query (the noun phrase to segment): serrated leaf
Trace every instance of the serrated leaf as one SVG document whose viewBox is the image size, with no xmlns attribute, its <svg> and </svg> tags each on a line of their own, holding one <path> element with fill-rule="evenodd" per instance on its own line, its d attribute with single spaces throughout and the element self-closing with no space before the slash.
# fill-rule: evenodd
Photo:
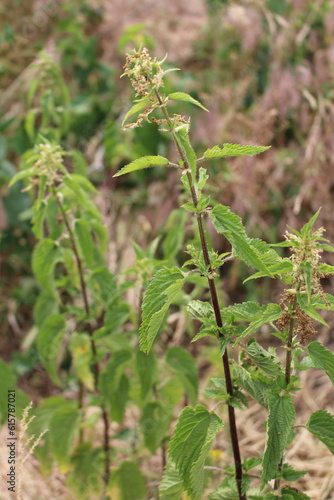
<svg viewBox="0 0 334 500">
<path fill-rule="evenodd" d="M 188 165 L 190 169 L 193 185 L 196 181 L 197 173 L 197 160 L 196 155 L 190 143 L 188 132 L 188 125 L 184 125 L 175 130 L 175 134 L 179 142 L 179 143 L 185 154 Z"/>
<path fill-rule="evenodd" d="M 175 470 L 175 465 L 169 462 L 166 467 L 161 481 L 159 487 L 159 500 L 186 500 L 182 494 L 183 492 L 183 487 L 182 482 L 176 469 Z M 188 499 L 188 495 L 185 493 L 187 496 Z"/>
<path fill-rule="evenodd" d="M 290 464 L 285 463 L 283 464 L 282 475 L 283 479 L 287 481 L 296 481 L 304 476 L 309 472 L 304 470 L 300 471 L 294 469 Z"/>
<path fill-rule="evenodd" d="M 184 487 L 194 500 L 200 500 L 204 489 L 204 466 L 205 460 L 209 452 L 213 441 L 219 430 L 223 424 L 220 418 L 213 412 L 208 412 L 204 406 L 198 405 L 193 409 L 189 407 L 184 408 L 179 417 L 170 445 L 169 453 L 172 460 L 175 464 L 178 472 L 182 480 Z"/>
<path fill-rule="evenodd" d="M 117 177 L 134 171 L 140 170 L 151 167 L 169 165 L 169 160 L 163 157 L 158 155 L 159 156 L 145 156 L 135 160 L 122 168 L 121 170 L 116 173 L 113 177 Z"/>
<path fill-rule="evenodd" d="M 192 97 L 188 94 L 183 92 L 175 92 L 168 95 L 169 100 L 170 99 L 188 102 L 197 106 L 206 111 L 208 111 L 208 109 L 204 107 L 201 103 Z"/>
<path fill-rule="evenodd" d="M 210 149 L 206 150 L 203 156 L 208 159 L 227 157 L 238 156 L 253 156 L 261 153 L 271 148 L 271 146 L 266 147 L 256 146 L 244 146 L 237 144 L 233 144 L 227 143 L 223 145 L 223 148 L 221 148 L 217 145 Z"/>
<path fill-rule="evenodd" d="M 209 495 L 208 500 L 239 500 L 239 496 L 236 482 L 235 477 L 231 476 L 226 476 L 223 480 L 215 490 Z M 245 492 L 249 490 L 250 480 L 251 479 L 247 474 L 243 474 L 243 491 Z"/>
<path fill-rule="evenodd" d="M 234 254 L 247 263 L 263 273 L 267 276 L 274 277 L 267 264 L 265 266 L 263 255 L 254 245 L 254 241 L 256 246 L 260 240 L 253 240 L 247 237 L 241 218 L 230 211 L 229 207 L 218 204 L 209 213 L 212 222 L 215 229 L 219 234 L 223 234 L 232 245 Z M 270 253 L 267 255 L 274 255 Z"/>
<path fill-rule="evenodd" d="M 172 417 L 172 413 L 166 410 L 166 408 L 158 401 L 154 401 L 146 404 L 143 410 L 142 416 L 140 420 L 140 428 L 142 433 L 143 433 L 145 445 L 151 453 L 155 453 L 160 443 L 163 439 L 168 431 Z"/>
<path fill-rule="evenodd" d="M 142 323 L 140 329 L 140 347 L 142 351 L 149 352 L 156 338 L 169 306 L 173 301 L 181 289 L 185 279 L 179 268 L 175 267 L 170 269 L 166 268 L 161 269 L 155 274 L 148 287 L 143 301 L 142 310 Z"/>
<path fill-rule="evenodd" d="M 334 386 L 334 353 L 318 342 L 314 341 L 309 344 L 307 348 L 308 353 L 312 360 L 315 367 L 319 368 L 325 372 L 329 377 Z"/>
<path fill-rule="evenodd" d="M 157 365 L 155 355 L 153 351 L 151 351 L 147 354 L 146 354 L 139 350 L 137 350 L 136 355 L 136 370 L 140 381 L 141 387 L 141 396 L 143 400 L 144 400 L 152 388 L 152 385 L 155 377 Z"/>
<path fill-rule="evenodd" d="M 311 500 L 311 498 L 310 497 L 294 488 L 287 486 L 283 486 L 282 490 L 282 494 L 286 495 L 290 495 L 293 500 Z"/>
<path fill-rule="evenodd" d="M 50 421 L 49 426 L 49 431 L 54 455 L 58 462 L 61 474 L 67 472 L 69 468 L 71 452 L 74 446 L 75 440 L 79 432 L 79 425 L 80 415 L 75 401 L 66 401 L 63 405 L 57 408 Z"/>
<path fill-rule="evenodd" d="M 108 487 L 107 488 L 107 492 L 113 500 L 144 500 L 146 497 L 146 491 L 147 491 L 144 478 L 138 466 L 133 462 L 127 461 L 129 462 L 123 462 L 120 467 L 112 471 Z"/>
<path fill-rule="evenodd" d="M 282 457 L 285 446 L 286 447 L 292 423 L 295 419 L 295 408 L 291 396 L 287 394 L 280 395 L 276 394 L 270 402 L 269 413 L 267 424 L 267 437 L 263 460 L 262 483 L 262 489 L 267 483 L 267 482 L 274 478 L 277 472 L 278 465 Z"/>
<path fill-rule="evenodd" d="M 187 305 L 187 310 L 191 315 L 194 318 L 199 320 L 203 320 L 205 318 L 209 318 L 213 313 L 213 307 L 212 307 L 211 303 L 198 300 L 191 300 Z"/>
<path fill-rule="evenodd" d="M 307 294 L 298 293 L 297 296 L 298 303 L 302 310 L 309 316 L 313 319 L 319 322 L 325 326 L 329 327 L 328 323 L 327 323 L 315 309 L 312 305 L 312 301 L 308 304 Z"/>
<path fill-rule="evenodd" d="M 128 119 L 129 118 L 143 109 L 147 107 L 151 104 L 149 99 L 146 97 L 144 97 L 144 98 L 135 103 L 126 114 L 122 122 L 122 127 L 124 124 Z"/>
<path fill-rule="evenodd" d="M 248 354 L 255 365 L 259 367 L 267 376 L 272 377 L 278 377 L 282 371 L 281 370 L 281 366 L 279 361 L 274 355 L 270 353 L 261 346 L 255 341 L 252 341 L 245 349 Z"/>
<path fill-rule="evenodd" d="M 58 246 L 53 240 L 46 238 L 38 243 L 34 249 L 32 257 L 32 268 L 37 280 L 43 288 L 53 294 L 54 287 L 53 278 L 53 274 L 54 268 L 57 262 L 61 261 L 61 254 Z"/>
<path fill-rule="evenodd" d="M 193 406 L 196 402 L 198 393 L 198 373 L 196 365 L 193 356 L 181 347 L 175 346 L 167 350 L 166 358 L 166 362 L 173 370 L 178 376 L 181 381 L 185 391 L 188 396 L 191 403 Z"/>
<path fill-rule="evenodd" d="M 38 333 L 37 342 L 37 349 L 41 361 L 50 375 L 55 384 L 60 384 L 60 380 L 57 371 L 57 363 L 62 342 L 64 337 L 66 324 L 64 319 L 60 313 L 47 318 L 43 323 Z"/>
<path fill-rule="evenodd" d="M 307 423 L 306 428 L 315 436 L 322 442 L 324 443 L 334 456 L 334 416 L 326 411 L 324 410 L 318 410 L 311 415 Z"/>
<path fill-rule="evenodd" d="M 233 369 L 234 375 L 239 386 L 247 392 L 261 405 L 266 408 L 268 407 L 268 397 L 269 393 L 274 387 L 275 381 L 270 379 L 266 377 L 260 372 L 253 373 L 251 374 L 246 370 L 243 367 L 235 365 Z"/>
<path fill-rule="evenodd" d="M 250 334 L 259 328 L 264 324 L 274 321 L 280 317 L 282 313 L 281 307 L 277 304 L 271 303 L 261 306 L 254 302 L 246 302 L 232 305 L 222 310 L 222 316 L 224 321 L 241 322 L 250 322 L 249 326 L 244 329 L 238 337 L 237 342 L 242 338 Z"/>
</svg>

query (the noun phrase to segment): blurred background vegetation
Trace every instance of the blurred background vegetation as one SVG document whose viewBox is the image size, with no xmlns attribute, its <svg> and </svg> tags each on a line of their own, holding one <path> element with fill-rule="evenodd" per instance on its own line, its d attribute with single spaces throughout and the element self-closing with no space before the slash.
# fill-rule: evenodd
<svg viewBox="0 0 334 500">
<path fill-rule="evenodd" d="M 176 245 L 166 238 L 170 226 L 180 226 L 180 245 L 187 230 L 185 219 L 177 209 L 179 196 L 177 172 L 159 169 L 150 169 L 115 179 L 112 175 L 125 164 L 142 155 L 174 155 L 173 147 L 154 124 L 137 129 L 122 131 L 121 122 L 131 104 L 132 94 L 128 82 L 120 78 L 127 50 L 144 44 L 160 59 L 168 53 L 168 63 L 183 70 L 172 74 L 167 84 L 169 88 L 188 92 L 210 110 L 209 114 L 189 107 L 184 110 L 192 116 L 192 137 L 197 150 L 228 142 L 273 146 L 266 154 L 253 158 L 241 158 L 213 163 L 210 188 L 219 202 L 228 205 L 244 219 L 251 235 L 273 242 L 282 240 L 287 224 L 298 229 L 322 205 L 319 221 L 326 229 L 326 237 L 334 242 L 334 0 L 170 0 L 124 0 L 76 1 L 3 0 L 1 5 L 0 38 L 0 189 L 1 272 L 0 293 L 0 350 L 2 358 L 13 363 L 18 371 L 30 377 L 30 397 L 37 399 L 51 392 L 39 375 L 31 344 L 33 319 L 32 312 L 39 290 L 31 271 L 31 255 L 35 242 L 31 230 L 31 199 L 18 183 L 9 192 L 8 183 L 19 168 L 21 159 L 34 144 L 37 132 L 48 136 L 51 121 L 58 133 L 52 137 L 74 156 L 71 168 L 91 179 L 99 191 L 95 201 L 109 230 L 108 264 L 112 272 L 123 272 L 135 261 L 132 239 L 145 249 L 158 234 L 167 245 Z M 238 263 L 230 265 L 222 280 L 230 301 L 243 301 L 245 291 L 241 284 L 247 271 Z M 250 281 L 246 287 L 249 298 L 267 299 L 270 283 Z M 220 240 L 213 242 L 219 251 L 226 250 Z"/>
</svg>

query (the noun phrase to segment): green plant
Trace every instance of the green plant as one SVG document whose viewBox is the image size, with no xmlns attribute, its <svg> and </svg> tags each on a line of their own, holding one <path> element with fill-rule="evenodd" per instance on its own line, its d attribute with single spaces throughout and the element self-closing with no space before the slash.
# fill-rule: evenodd
<svg viewBox="0 0 334 500">
<path fill-rule="evenodd" d="M 321 369 L 334 381 L 334 354 L 315 340 L 306 346 L 308 339 L 315 334 L 313 320 L 326 324 L 316 309 L 334 310 L 334 297 L 324 292 L 320 282 L 321 278 L 334 273 L 334 267 L 319 262 L 322 250 L 333 251 L 324 238 L 322 229 L 313 230 L 318 213 L 298 232 L 294 230 L 286 235 L 286 242 L 279 245 L 291 247 L 291 258 L 281 258 L 265 241 L 248 237 L 240 217 L 230 211 L 229 207 L 214 202 L 203 192 L 209 176 L 203 165 L 206 160 L 235 156 L 257 155 L 269 147 L 247 146 L 226 144 L 208 149 L 197 159 L 189 138 L 189 120 L 179 114 L 169 115 L 168 106 L 171 101 L 185 101 L 205 109 L 198 101 L 184 92 L 163 93 L 163 79 L 167 72 L 162 69 L 162 62 L 151 58 L 145 48 L 128 55 L 124 74 L 129 76 L 138 98 L 122 122 L 137 114 L 136 122 L 124 126 L 130 128 L 141 126 L 143 121 L 152 121 L 172 136 L 178 155 L 177 162 L 158 155 L 139 158 L 122 168 L 115 177 L 156 165 L 179 169 L 184 192 L 189 199 L 182 206 L 196 218 L 200 245 L 188 245 L 187 250 L 191 258 L 180 268 L 176 266 L 159 269 L 149 284 L 143 301 L 140 334 L 140 347 L 145 352 L 150 353 L 164 322 L 169 306 L 175 302 L 184 283 L 197 273 L 207 281 L 211 302 L 193 300 L 187 305 L 191 314 L 203 324 L 195 340 L 209 335 L 218 341 L 225 375 L 225 379 L 213 379 L 216 388 L 208 390 L 208 394 L 226 403 L 227 407 L 234 465 L 226 470 L 226 476 L 216 490 L 210 495 L 210 499 L 269 500 L 277 498 L 288 500 L 310 498 L 303 493 L 289 486 L 282 486 L 282 481 L 293 481 L 303 476 L 306 471 L 296 471 L 284 461 L 284 451 L 294 437 L 293 423 L 295 419 L 293 394 L 301 388 L 297 372 L 313 366 Z M 186 407 L 181 413 L 169 447 L 169 461 L 160 488 L 160 500 L 178 499 L 185 489 L 192 499 L 200 500 L 204 491 L 205 462 L 213 441 L 223 424 L 219 416 L 201 404 L 194 408 Z M 220 308 L 215 279 L 221 266 L 230 258 L 239 258 L 257 271 L 247 279 L 267 277 L 281 280 L 286 288 L 280 304 L 272 303 L 261 305 L 251 301 Z M 268 410 L 266 447 L 262 458 L 256 457 L 242 461 L 239 446 L 235 408 L 243 408 L 248 404 L 244 391 Z M 334 416 L 322 409 L 311 415 L 305 427 L 316 436 L 334 453 Z M 281 362 L 273 347 L 265 349 L 252 337 L 244 344 L 244 338 L 252 334 L 264 324 L 270 324 L 273 336 L 280 338 L 286 353 L 285 362 Z M 215 230 L 226 237 L 232 248 L 231 252 L 221 255 L 210 249 L 205 228 L 205 217 L 210 218 Z M 250 470 L 262 466 L 260 484 L 253 485 Z M 229 346 L 240 346 L 238 363 L 228 355 Z M 157 110 L 161 114 L 158 118 L 153 114 Z"/>
<path fill-rule="evenodd" d="M 32 137 L 37 137 L 34 148 L 26 152 L 22 160 L 22 169 L 11 178 L 10 186 L 24 187 L 25 196 L 30 195 L 32 207 L 32 230 L 37 242 L 32 255 L 32 269 L 40 291 L 34 307 L 35 336 L 29 340 L 30 355 L 43 365 L 56 392 L 63 394 L 46 398 L 36 410 L 36 417 L 29 426 L 29 431 L 38 436 L 48 428 L 48 433 L 34 450 L 45 472 L 50 473 L 55 461 L 67 480 L 67 485 L 81 498 L 131 498 L 144 500 L 147 489 L 143 475 L 136 462 L 144 454 L 143 447 L 153 453 L 160 449 L 165 463 L 165 441 L 175 407 L 185 393 L 192 404 L 197 401 L 198 384 L 197 369 L 192 356 L 179 346 L 168 348 L 163 359 L 157 359 L 153 352 L 148 357 L 138 350 L 138 333 L 140 318 L 124 297 L 126 291 L 136 285 L 141 290 L 147 283 L 149 276 L 162 266 L 161 260 L 155 258 L 158 241 L 153 242 L 145 253 L 134 243 L 137 259 L 132 269 L 115 277 L 108 269 L 104 257 L 108 236 L 101 214 L 90 198 L 97 192 L 92 183 L 73 168 L 75 153 L 65 152 L 59 145 L 43 136 L 33 126 Z M 46 118 L 51 109 L 54 120 L 46 120 L 43 130 L 49 138 L 59 137 L 59 108 L 47 107 Z M 128 406 L 136 406 L 140 412 L 139 429 L 127 428 L 124 422 Z M 164 264 L 172 262 L 178 244 L 174 238 L 164 242 L 162 254 Z M 4 362 L 1 368 L 10 389 L 14 382 L 14 370 Z M 116 437 L 124 442 L 124 449 L 119 450 L 111 445 L 111 437 Z M 50 77 L 61 78 L 59 67 L 53 62 Z M 25 403 L 25 396 L 18 392 L 18 405 Z M 1 401 L 0 411 L 5 413 L 5 401 Z M 98 439 L 94 430 L 96 426 L 101 427 Z M 117 431 L 111 434 L 111 422 Z"/>
</svg>

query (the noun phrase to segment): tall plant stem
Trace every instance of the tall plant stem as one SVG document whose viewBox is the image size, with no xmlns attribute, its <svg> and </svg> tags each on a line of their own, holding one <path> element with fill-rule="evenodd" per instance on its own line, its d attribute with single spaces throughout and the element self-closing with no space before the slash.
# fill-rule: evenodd
<svg viewBox="0 0 334 500">
<path fill-rule="evenodd" d="M 203 214 L 199 213 L 197 216 L 197 222 L 200 238 L 202 251 L 205 264 L 209 270 L 208 284 L 210 292 L 212 305 L 214 310 L 215 318 L 218 329 L 218 337 L 223 339 L 223 335 L 220 330 L 223 325 L 221 316 L 217 291 L 213 275 L 207 240 L 204 227 Z M 242 483 L 243 473 L 236 422 L 235 412 L 234 407 L 228 404 L 228 410 L 230 433 L 236 473 L 236 480 L 238 491 L 239 500 L 246 500 L 246 496 L 242 490 Z M 190 188 L 192 201 L 196 208 L 198 204 L 198 197 L 189 172 L 189 165 L 185 154 L 174 131 L 172 122 L 165 105 L 158 91 L 155 89 L 155 94 L 167 122 L 179 155 L 187 172 L 187 177 Z M 228 353 L 226 349 L 222 357 L 224 371 L 227 391 L 232 398 L 234 393 L 230 368 Z"/>
<path fill-rule="evenodd" d="M 90 313 L 87 288 L 84 276 L 83 265 L 78 250 L 74 234 L 65 210 L 61 201 L 55 192 L 58 205 L 62 214 L 70 239 L 71 245 L 75 258 L 79 275 L 81 289 L 83 297 L 85 313 L 89 319 Z M 109 418 L 108 413 L 103 403 L 101 407 L 102 411 L 102 417 L 104 424 L 103 447 L 105 455 L 105 465 L 103 479 L 104 489 L 108 485 L 110 473 L 110 451 L 109 428 Z M 95 342 L 93 338 L 94 330 L 91 323 L 87 320 L 86 324 L 86 328 L 89 334 L 91 347 L 93 356 L 94 378 L 94 386 L 95 392 L 98 392 L 98 383 L 100 370 L 98 361 L 97 360 L 97 351 Z M 79 407 L 82 407 L 83 391 L 81 385 L 79 391 L 80 396 Z"/>
</svg>

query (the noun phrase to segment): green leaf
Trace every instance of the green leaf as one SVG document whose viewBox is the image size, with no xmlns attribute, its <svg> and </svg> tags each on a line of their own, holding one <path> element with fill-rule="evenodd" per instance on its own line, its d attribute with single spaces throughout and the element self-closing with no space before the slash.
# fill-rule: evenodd
<svg viewBox="0 0 334 500">
<path fill-rule="evenodd" d="M 282 477 L 287 481 L 296 481 L 301 478 L 305 476 L 308 472 L 309 471 L 300 471 L 296 470 L 290 465 L 284 462 L 282 472 Z"/>
<path fill-rule="evenodd" d="M 159 500 L 186 500 L 185 495 L 189 498 L 187 494 L 183 494 L 183 487 L 182 482 L 176 469 L 175 470 L 175 465 L 169 462 L 166 467 L 161 481 L 159 487 Z"/>
<path fill-rule="evenodd" d="M 122 127 L 124 124 L 128 119 L 129 118 L 143 109 L 147 107 L 151 104 L 149 99 L 146 97 L 144 97 L 134 104 L 126 114 L 122 122 Z"/>
<path fill-rule="evenodd" d="M 57 408 L 50 421 L 49 426 L 49 431 L 54 455 L 58 462 L 61 474 L 69 471 L 70 460 L 70 456 L 74 446 L 75 440 L 79 432 L 79 427 L 80 415 L 77 407 L 77 403 L 73 401 L 66 401 L 64 404 Z"/>
<path fill-rule="evenodd" d="M 312 303 L 308 304 L 308 300 L 307 295 L 302 293 L 298 293 L 297 296 L 298 303 L 302 310 L 309 316 L 314 320 L 319 322 L 325 326 L 330 327 L 327 323 L 315 309 L 312 305 Z"/>
<path fill-rule="evenodd" d="M 12 177 L 10 181 L 9 186 L 10 187 L 17 182 L 28 177 L 33 177 L 36 175 L 37 171 L 35 168 L 27 168 L 18 172 Z"/>
<path fill-rule="evenodd" d="M 188 303 L 187 307 L 187 311 L 191 314 L 192 317 L 196 319 L 201 320 L 208 318 L 213 315 L 213 308 L 210 302 L 205 302 L 198 300 L 192 300 Z"/>
<path fill-rule="evenodd" d="M 71 471 L 68 476 L 66 483 L 76 496 L 78 498 L 85 500 L 91 499 L 94 494 L 100 492 L 102 488 L 102 483 L 104 460 L 102 448 L 91 448 L 90 443 L 81 443 L 76 449 L 74 454 L 71 459 Z"/>
<path fill-rule="evenodd" d="M 311 500 L 311 498 L 310 497 L 294 488 L 287 486 L 283 486 L 282 490 L 282 494 L 285 495 L 291 495 L 289 496 L 293 499 L 291 500 Z"/>
<path fill-rule="evenodd" d="M 111 420 L 121 424 L 123 421 L 125 411 L 127 402 L 128 402 L 130 385 L 129 378 L 123 373 L 120 378 L 117 386 L 114 390 L 110 390 L 110 393 L 108 402 L 110 409 L 110 416 Z"/>
<path fill-rule="evenodd" d="M 300 232 L 302 236 L 305 236 L 309 234 L 320 213 L 321 209 L 321 206 L 318 210 L 310 219 L 302 228 L 300 231 Z"/>
<path fill-rule="evenodd" d="M 239 496 L 236 482 L 235 477 L 231 477 L 227 476 L 229 477 L 224 478 L 217 488 L 209 495 L 208 500 L 239 500 Z M 250 477 L 244 474 L 243 479 L 243 490 L 244 492 L 248 491 L 250 482 Z"/>
<path fill-rule="evenodd" d="M 113 353 L 111 357 L 108 362 L 106 367 L 100 374 L 99 388 L 103 397 L 105 402 L 109 404 L 112 398 L 112 394 L 116 391 L 119 386 L 120 380 L 124 370 L 124 365 L 130 360 L 132 356 L 130 351 L 122 349 Z"/>
<path fill-rule="evenodd" d="M 169 366 L 176 372 L 182 383 L 185 391 L 192 405 L 196 404 L 198 392 L 198 373 L 197 369 L 196 364 L 192 355 L 182 348 L 177 346 L 175 346 L 167 350 L 166 361 Z"/>
<path fill-rule="evenodd" d="M 158 166 L 169 165 L 169 160 L 161 156 L 145 156 L 137 159 L 125 166 L 112 177 L 117 177 L 131 172 L 151 167 Z"/>
<path fill-rule="evenodd" d="M 183 285 L 185 278 L 181 271 L 176 267 L 170 269 L 164 268 L 158 271 L 150 282 L 143 301 L 142 310 L 142 323 L 140 329 L 140 347 L 142 351 L 149 352 L 156 338 L 169 306 L 177 296 Z"/>
<path fill-rule="evenodd" d="M 90 367 L 92 360 L 92 354 L 90 338 L 88 334 L 82 333 L 72 333 L 69 344 L 69 347 L 72 357 L 74 369 L 78 378 L 88 390 L 93 391 L 94 389 L 94 379 L 93 374 Z"/>
<path fill-rule="evenodd" d="M 220 418 L 213 412 L 209 412 L 203 405 L 198 405 L 193 409 L 189 407 L 184 408 L 179 417 L 170 445 L 169 453 L 172 460 L 175 464 L 183 483 L 184 487 L 194 500 L 200 500 L 202 496 L 204 488 L 204 466 L 205 460 L 209 452 L 213 441 L 219 430 L 223 424 Z"/>
<path fill-rule="evenodd" d="M 264 264 L 263 254 L 251 244 L 255 242 L 247 237 L 241 218 L 237 215 L 230 211 L 229 207 L 218 204 L 209 213 L 211 219 L 214 227 L 217 232 L 224 235 L 232 245 L 234 254 L 247 263 L 263 273 L 267 276 L 274 277 L 268 266 Z M 270 252 L 269 255 L 273 255 Z"/>
<path fill-rule="evenodd" d="M 324 410 L 318 410 L 311 415 L 307 423 L 306 428 L 315 436 L 322 442 L 323 442 L 334 456 L 334 416 L 326 411 Z"/>
<path fill-rule="evenodd" d="M 243 389 L 261 405 L 267 409 L 269 403 L 268 398 L 269 393 L 274 387 L 275 381 L 271 380 L 258 371 L 254 373 L 250 374 L 247 370 L 240 366 L 235 365 L 233 369 L 233 373 L 236 381 L 239 386 Z"/>
<path fill-rule="evenodd" d="M 114 276 L 112 274 L 107 268 L 102 267 L 94 270 L 91 275 L 87 281 L 89 286 L 90 291 L 99 303 L 101 303 L 107 310 L 118 292 L 117 287 Z"/>
<path fill-rule="evenodd" d="M 113 500 L 145 500 L 147 491 L 144 478 L 138 466 L 133 462 L 128 461 L 123 463 L 120 467 L 112 471 L 109 484 L 106 491 Z"/>
<path fill-rule="evenodd" d="M 41 361 L 50 375 L 55 384 L 60 384 L 60 380 L 57 371 L 57 363 L 65 332 L 66 323 L 62 315 L 57 314 L 47 318 L 43 323 L 38 333 L 37 346 L 38 353 Z"/>
<path fill-rule="evenodd" d="M 264 324 L 277 320 L 281 316 L 282 312 L 281 308 L 278 304 L 270 303 L 266 305 L 260 306 L 256 303 L 250 301 L 230 306 L 222 310 L 222 316 L 224 321 L 235 322 L 250 322 L 249 326 L 244 329 L 243 332 L 239 334 L 237 342 L 242 338 L 252 333 Z"/>
<path fill-rule="evenodd" d="M 176 130 L 175 129 L 175 134 L 185 154 L 188 165 L 190 169 L 193 184 L 195 184 L 197 175 L 197 160 L 196 155 L 191 145 L 188 132 L 188 125 L 183 125 Z"/>
<path fill-rule="evenodd" d="M 80 250 L 82 255 L 83 255 L 86 266 L 90 269 L 94 266 L 94 249 L 95 245 L 92 237 L 90 224 L 84 219 L 80 219 L 76 221 L 74 227 L 74 231 L 78 241 Z"/>
<path fill-rule="evenodd" d="M 266 147 L 254 146 L 244 146 L 237 144 L 233 144 L 225 143 L 221 149 L 219 146 L 214 146 L 213 148 L 206 150 L 203 156 L 208 159 L 227 157 L 236 156 L 253 156 L 268 150 L 271 146 Z"/>
<path fill-rule="evenodd" d="M 277 357 L 267 351 L 254 340 L 252 340 L 245 349 L 248 354 L 255 365 L 257 365 L 267 376 L 272 377 L 278 377 L 282 372 L 280 363 Z"/>
<path fill-rule="evenodd" d="M 197 106 L 201 108 L 206 111 L 208 111 L 201 103 L 192 97 L 188 94 L 183 92 L 175 92 L 168 95 L 169 100 L 170 99 L 183 101 L 188 102 Z"/>
<path fill-rule="evenodd" d="M 44 321 L 49 317 L 58 313 L 59 307 L 57 296 L 47 291 L 44 291 L 39 295 L 34 308 L 34 318 L 35 324 L 39 327 L 41 327 Z"/>
<path fill-rule="evenodd" d="M 46 238 L 38 243 L 34 249 L 32 257 L 32 268 L 36 278 L 42 287 L 49 292 L 53 293 L 54 287 L 53 278 L 53 274 L 54 268 L 57 262 L 61 261 L 61 256 L 59 248 L 55 241 Z"/>
<path fill-rule="evenodd" d="M 267 424 L 267 437 L 263 460 L 262 483 L 262 488 L 272 479 L 277 475 L 278 465 L 282 457 L 285 446 L 286 447 L 292 423 L 295 419 L 295 408 L 291 396 L 287 394 L 280 395 L 276 394 L 271 398 L 269 410 L 269 414 Z"/>
<path fill-rule="evenodd" d="M 153 351 L 151 351 L 147 354 L 146 354 L 139 350 L 137 350 L 135 364 L 136 362 L 136 370 L 140 381 L 141 387 L 141 396 L 144 401 L 149 392 L 151 391 L 156 372 L 157 364 L 155 355 Z"/>
<path fill-rule="evenodd" d="M 142 433 L 143 433 L 145 445 L 153 455 L 156 452 L 157 448 L 168 432 L 172 417 L 172 412 L 166 410 L 166 409 L 158 400 L 145 405 L 140 422 L 140 428 Z"/>
<path fill-rule="evenodd" d="M 315 367 L 321 369 L 328 375 L 331 381 L 334 386 L 334 353 L 328 349 L 318 342 L 314 341 L 309 344 L 307 348 L 308 353 L 311 358 L 313 362 Z"/>
</svg>

